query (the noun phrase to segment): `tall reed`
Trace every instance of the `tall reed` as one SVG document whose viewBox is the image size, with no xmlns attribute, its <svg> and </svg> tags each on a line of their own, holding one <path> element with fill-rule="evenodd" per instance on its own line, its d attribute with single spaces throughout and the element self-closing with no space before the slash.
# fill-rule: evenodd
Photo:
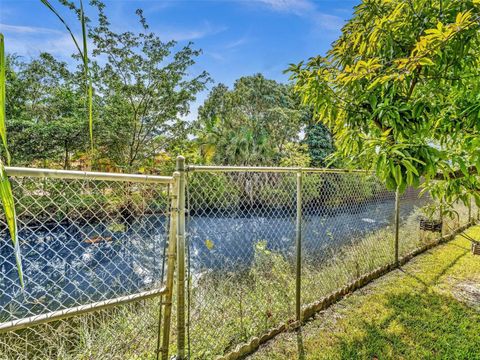
<svg viewBox="0 0 480 360">
<path fill-rule="evenodd" d="M 70 35 L 81 58 L 83 63 L 84 77 L 87 102 L 87 110 L 89 126 L 90 143 L 92 152 L 93 154 L 93 88 L 89 73 L 88 61 L 88 52 L 87 43 L 88 35 L 86 27 L 86 19 L 83 6 L 83 1 L 80 0 L 80 14 L 79 14 L 82 31 L 82 49 L 72 30 L 68 24 L 51 3 L 47 0 L 40 0 L 61 22 L 63 24 Z"/>
<path fill-rule="evenodd" d="M 82 30 L 82 49 L 73 32 L 67 23 L 48 0 L 40 0 L 64 25 L 71 37 L 83 62 L 84 73 L 87 104 L 87 109 L 91 149 L 93 155 L 93 90 L 91 80 L 89 75 L 88 60 L 86 20 L 82 0 L 80 0 L 80 19 Z M 22 288 L 24 285 L 20 249 L 18 239 L 17 216 L 16 218 L 15 203 L 10 182 L 6 172 L 4 162 L 0 156 L 0 196 L 14 251 L 19 278 Z M 6 119 L 6 64 L 4 35 L 0 33 L 0 127 L 1 151 L 5 156 L 7 165 L 10 165 L 11 159 L 7 142 Z"/>
<path fill-rule="evenodd" d="M 6 172 L 2 158 L 0 156 L 0 197 L 3 207 L 13 246 L 19 278 L 22 288 L 24 284 L 23 279 L 23 274 L 17 228 L 15 205 L 11 185 Z M 10 165 L 10 161 L 11 159 L 7 143 L 6 120 L 6 63 L 4 38 L 3 34 L 0 34 L 0 119 L 0 135 L 2 142 L 2 149 L 8 165 Z"/>
</svg>

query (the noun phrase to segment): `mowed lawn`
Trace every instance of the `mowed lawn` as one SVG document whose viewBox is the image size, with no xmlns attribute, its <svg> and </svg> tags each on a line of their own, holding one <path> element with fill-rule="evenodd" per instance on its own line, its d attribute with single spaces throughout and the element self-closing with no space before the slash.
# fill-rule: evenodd
<svg viewBox="0 0 480 360">
<path fill-rule="evenodd" d="M 301 331 L 282 334 L 265 345 L 256 353 L 252 355 L 250 359 L 398 359 L 480 359 L 480 256 L 472 254 L 470 249 L 471 243 L 458 235 L 453 241 L 435 248 L 411 261 L 403 267 L 377 280 L 318 315 L 304 326 Z M 480 225 L 466 231 L 475 238 L 480 240 Z"/>
</svg>

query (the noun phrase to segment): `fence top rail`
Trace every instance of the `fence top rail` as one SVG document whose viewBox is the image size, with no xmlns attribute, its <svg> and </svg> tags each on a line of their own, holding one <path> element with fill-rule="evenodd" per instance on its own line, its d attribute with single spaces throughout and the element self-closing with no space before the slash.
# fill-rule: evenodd
<svg viewBox="0 0 480 360">
<path fill-rule="evenodd" d="M 318 173 L 360 173 L 369 174 L 373 172 L 367 170 L 349 169 L 327 168 L 317 168 L 295 167 L 265 167 L 243 166 L 216 166 L 194 165 L 190 165 L 186 167 L 188 171 L 197 172 L 262 172 L 266 173 L 271 172 L 295 173 L 299 172 Z"/>
<path fill-rule="evenodd" d="M 161 176 L 134 174 L 114 173 L 98 172 L 65 170 L 61 170 L 38 168 L 12 167 L 5 167 L 8 176 L 27 177 L 52 178 L 67 179 L 97 180 L 112 181 L 137 182 L 138 183 L 152 183 L 169 184 L 173 182 L 173 177 L 169 176 Z"/>
</svg>

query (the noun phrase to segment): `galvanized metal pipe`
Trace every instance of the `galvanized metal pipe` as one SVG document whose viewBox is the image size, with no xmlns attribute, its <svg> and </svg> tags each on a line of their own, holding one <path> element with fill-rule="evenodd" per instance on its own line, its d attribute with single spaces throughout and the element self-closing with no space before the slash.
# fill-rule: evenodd
<svg viewBox="0 0 480 360">
<path fill-rule="evenodd" d="M 297 187 L 296 194 L 297 192 L 296 213 L 296 320 L 300 322 L 302 321 L 301 316 L 301 275 L 302 259 L 301 255 L 302 239 L 302 172 L 297 172 Z"/>
<path fill-rule="evenodd" d="M 170 331 L 172 307 L 173 292 L 176 255 L 177 228 L 178 208 L 178 180 L 180 175 L 177 171 L 173 176 L 175 180 L 171 186 L 171 210 L 169 227 L 168 246 L 167 272 L 166 283 L 166 287 L 171 290 L 165 295 L 165 312 L 164 316 L 162 345 L 161 348 L 162 360 L 168 360 L 170 339 Z M 159 358 L 159 354 L 157 351 L 157 359 Z"/>
<path fill-rule="evenodd" d="M 472 220 L 472 198 L 469 198 L 468 211 L 468 222 L 469 224 Z"/>
<path fill-rule="evenodd" d="M 177 261 L 178 265 L 177 276 L 177 354 L 176 360 L 182 360 L 185 358 L 185 336 L 186 332 L 185 325 L 185 189 L 186 185 L 185 176 L 185 158 L 182 156 L 177 157 L 176 169 L 179 173 L 178 186 L 178 209 L 177 232 Z"/>
<path fill-rule="evenodd" d="M 173 177 L 167 176 L 144 175 L 138 174 L 109 173 L 101 172 L 80 171 L 64 170 L 60 170 L 37 168 L 11 167 L 5 167 L 8 176 L 25 177 L 56 178 L 63 179 L 73 179 L 115 181 L 146 183 L 155 183 L 168 184 L 173 181 Z"/>
<path fill-rule="evenodd" d="M 313 173 L 363 173 L 365 174 L 372 173 L 371 171 L 354 169 L 342 169 L 320 168 L 313 168 L 291 167 L 263 167 L 241 166 L 203 166 L 191 165 L 187 167 L 187 171 L 198 172 L 267 172 L 290 173 L 306 172 Z"/>
<path fill-rule="evenodd" d="M 20 319 L 6 322 L 0 324 L 0 333 L 11 331 L 19 330 L 24 328 L 64 319 L 92 312 L 114 307 L 120 305 L 150 298 L 165 294 L 167 291 L 166 287 L 161 288 L 116 298 L 78 306 L 66 309 Z"/>
<path fill-rule="evenodd" d="M 399 233 L 400 211 L 400 193 L 398 189 L 397 188 L 395 195 L 395 241 L 394 245 L 395 249 L 394 250 L 395 254 L 394 257 L 396 266 L 400 265 L 399 264 Z"/>
</svg>

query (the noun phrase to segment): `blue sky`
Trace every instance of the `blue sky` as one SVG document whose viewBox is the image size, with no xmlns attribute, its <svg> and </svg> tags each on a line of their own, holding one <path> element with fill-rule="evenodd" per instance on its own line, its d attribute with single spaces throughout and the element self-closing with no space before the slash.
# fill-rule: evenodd
<svg viewBox="0 0 480 360">
<path fill-rule="evenodd" d="M 288 80 L 288 75 L 283 74 L 289 63 L 296 63 L 309 57 L 324 53 L 339 34 L 341 26 L 351 15 L 358 0 L 147 0 L 117 0 L 105 1 L 107 14 L 110 18 L 114 30 L 119 31 L 140 29 L 134 9 L 142 8 L 151 28 L 165 40 L 175 39 L 181 45 L 191 41 L 204 51 L 192 69 L 192 74 L 207 70 L 216 83 L 222 82 L 230 86 L 241 76 L 262 73 L 268 78 L 284 82 Z M 64 61 L 70 61 L 70 54 L 74 52 L 73 43 L 58 20 L 37 0 L 0 0 L 0 31 L 4 33 L 7 52 L 13 52 L 26 57 L 33 57 L 46 50 Z M 208 91 L 199 95 L 189 118 L 195 118 L 197 108 L 207 95 Z M 80 31 L 76 19 L 61 9 L 76 33 Z"/>
</svg>

